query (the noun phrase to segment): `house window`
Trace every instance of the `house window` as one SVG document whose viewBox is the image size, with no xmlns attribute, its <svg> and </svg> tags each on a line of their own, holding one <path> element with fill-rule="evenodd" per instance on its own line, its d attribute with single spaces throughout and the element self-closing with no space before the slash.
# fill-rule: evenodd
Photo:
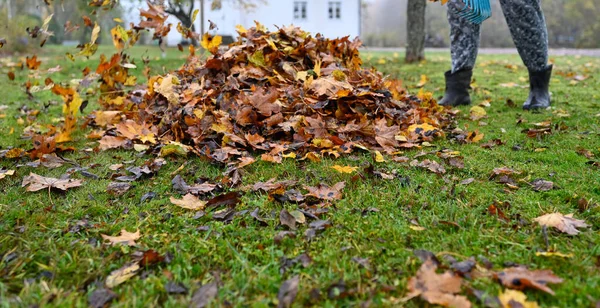
<svg viewBox="0 0 600 308">
<path fill-rule="evenodd" d="M 306 19 L 307 17 L 307 1 L 295 1 L 294 4 L 294 19 Z"/>
<path fill-rule="evenodd" d="M 341 19 L 341 2 L 339 1 L 330 1 L 329 4 L 328 9 L 328 13 L 329 19 Z"/>
</svg>

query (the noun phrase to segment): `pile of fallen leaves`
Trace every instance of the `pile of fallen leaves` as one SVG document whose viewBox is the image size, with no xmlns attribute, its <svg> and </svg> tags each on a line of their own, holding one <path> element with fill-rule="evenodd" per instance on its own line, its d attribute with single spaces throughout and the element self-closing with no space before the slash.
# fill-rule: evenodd
<svg viewBox="0 0 600 308">
<path fill-rule="evenodd" d="M 99 149 L 136 147 L 162 156 L 192 152 L 218 162 L 225 163 L 239 160 L 246 165 L 254 152 L 262 153 L 261 160 L 279 163 L 286 157 L 318 160 L 323 156 L 337 157 L 356 148 L 375 152 L 392 154 L 403 148 L 412 148 L 441 136 L 453 123 L 451 114 L 424 93 L 416 97 L 407 95 L 398 81 L 388 80 L 375 70 L 362 68 L 358 49 L 361 42 L 347 38 L 328 39 L 319 35 L 313 36 L 297 27 L 290 26 L 271 33 L 259 23 L 248 30 L 238 26 L 239 39 L 225 50 L 219 49 L 220 37 L 205 34 L 201 44 L 212 54 L 203 60 L 196 55 L 192 46 L 187 63 L 178 70 L 166 75 L 150 77 L 146 87 L 121 95 L 119 91 L 112 91 L 102 98 L 103 110 L 94 113 L 89 124 L 97 128 L 93 135 L 101 137 Z M 115 57 L 97 72 L 105 72 L 108 65 L 124 71 L 126 57 Z"/>
</svg>

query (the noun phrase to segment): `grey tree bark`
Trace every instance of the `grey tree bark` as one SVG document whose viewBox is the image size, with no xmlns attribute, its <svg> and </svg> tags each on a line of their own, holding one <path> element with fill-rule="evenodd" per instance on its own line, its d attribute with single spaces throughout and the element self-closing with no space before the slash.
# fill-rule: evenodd
<svg viewBox="0 0 600 308">
<path fill-rule="evenodd" d="M 407 5 L 407 41 L 405 62 L 409 63 L 417 62 L 424 59 L 425 27 L 426 0 L 408 0 Z"/>
</svg>

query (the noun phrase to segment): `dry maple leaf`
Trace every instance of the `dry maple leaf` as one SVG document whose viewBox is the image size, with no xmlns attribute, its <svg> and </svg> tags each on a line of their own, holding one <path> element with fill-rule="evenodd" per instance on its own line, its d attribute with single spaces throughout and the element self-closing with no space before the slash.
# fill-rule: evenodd
<svg viewBox="0 0 600 308">
<path fill-rule="evenodd" d="M 570 235 L 576 235 L 581 232 L 576 228 L 584 228 L 588 227 L 584 220 L 573 219 L 573 214 L 564 215 L 560 213 L 551 213 L 535 218 L 534 221 L 538 222 L 542 226 L 554 227 L 561 231 Z"/>
<path fill-rule="evenodd" d="M 505 286 L 512 289 L 522 290 L 528 288 L 537 289 L 548 293 L 554 295 L 554 291 L 547 286 L 546 284 L 550 283 L 555 284 L 564 282 L 562 281 L 564 280 L 557 276 L 550 270 L 537 270 L 531 271 L 524 267 L 521 266 L 517 267 L 513 267 L 505 269 L 502 272 L 495 274 L 496 278 Z"/>
<path fill-rule="evenodd" d="M 201 200 L 197 197 L 191 194 L 191 193 L 187 193 L 189 194 L 184 195 L 182 199 L 177 199 L 173 197 L 170 197 L 170 199 L 171 203 L 178 206 L 186 209 L 195 210 L 202 210 L 205 208 L 206 202 Z"/>
<path fill-rule="evenodd" d="M 305 196 L 311 196 L 319 199 L 331 201 L 335 200 L 339 200 L 343 197 L 341 191 L 345 186 L 345 182 L 338 182 L 332 187 L 323 184 L 319 184 L 317 187 L 303 186 L 310 192 Z"/>
<path fill-rule="evenodd" d="M 120 235 L 118 236 L 109 236 L 104 234 L 100 234 L 104 240 L 109 240 L 112 245 L 123 244 L 131 246 L 132 246 L 138 245 L 134 241 L 140 238 L 140 233 L 137 229 L 135 233 L 128 232 L 127 230 L 123 229 L 122 228 Z"/>
<path fill-rule="evenodd" d="M 404 299 L 406 301 L 419 296 L 424 300 L 430 303 L 446 307 L 463 307 L 467 308 L 471 307 L 471 303 L 465 296 L 455 295 L 461 291 L 462 278 L 448 271 L 442 274 L 436 274 L 437 265 L 431 260 L 426 260 L 421 266 L 415 277 L 411 277 L 406 285 L 409 292 Z"/>
<path fill-rule="evenodd" d="M 53 188 L 65 191 L 71 188 L 77 187 L 82 185 L 83 180 L 77 179 L 59 179 L 55 178 L 45 177 L 32 173 L 30 175 L 25 177 L 22 182 L 22 187 L 29 185 L 26 190 L 31 192 L 38 191 L 44 189 L 49 189 Z"/>
</svg>

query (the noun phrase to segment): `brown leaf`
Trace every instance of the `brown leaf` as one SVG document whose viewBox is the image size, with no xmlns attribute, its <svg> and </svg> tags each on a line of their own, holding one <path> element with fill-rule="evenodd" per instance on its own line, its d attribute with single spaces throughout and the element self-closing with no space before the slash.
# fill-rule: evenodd
<svg viewBox="0 0 600 308">
<path fill-rule="evenodd" d="M 427 169 L 430 171 L 439 175 L 444 174 L 446 173 L 446 169 L 441 165 L 435 161 L 427 159 L 417 165 L 418 167 Z"/>
<path fill-rule="evenodd" d="M 109 183 L 106 189 L 107 193 L 108 193 L 114 196 L 121 196 L 131 188 L 131 184 L 130 183 L 122 182 L 112 182 L 110 183 Z"/>
<path fill-rule="evenodd" d="M 538 222 L 542 226 L 554 227 L 561 231 L 570 235 L 577 235 L 580 231 L 576 228 L 587 228 L 588 226 L 584 220 L 573 219 L 573 214 L 564 215 L 560 213 L 551 213 L 535 218 L 534 221 Z"/>
<path fill-rule="evenodd" d="M 207 307 L 213 300 L 217 295 L 218 291 L 218 287 L 216 282 L 212 282 L 202 286 L 193 293 L 190 305 L 190 307 L 199 308 Z"/>
<path fill-rule="evenodd" d="M 296 220 L 294 216 L 289 213 L 286 209 L 282 209 L 279 216 L 281 225 L 287 226 L 290 230 L 296 230 Z"/>
<path fill-rule="evenodd" d="M 538 289 L 547 293 L 554 295 L 554 291 L 547 286 L 548 283 L 555 284 L 562 283 L 564 280 L 554 275 L 554 273 L 550 270 L 537 270 L 531 271 L 524 267 L 520 266 L 504 269 L 502 272 L 495 274 L 497 279 L 505 286 L 512 289 L 522 290 L 528 288 Z"/>
<path fill-rule="evenodd" d="M 68 189 L 81 186 L 84 180 L 74 179 L 59 179 L 55 178 L 45 177 L 32 173 L 30 175 L 25 177 L 22 182 L 22 187 L 29 185 L 26 190 L 31 192 L 38 191 L 44 189 L 52 189 L 50 188 L 58 189 L 64 191 L 68 190 Z"/>
<path fill-rule="evenodd" d="M 142 258 L 139 263 L 141 267 L 148 267 L 163 262 L 165 258 L 159 254 L 159 253 L 154 250 L 151 249 L 143 252 Z"/>
<path fill-rule="evenodd" d="M 190 193 L 184 195 L 182 199 L 177 199 L 173 197 L 170 197 L 170 202 L 175 205 L 176 205 L 185 209 L 196 210 L 202 210 L 204 209 L 206 205 L 206 201 L 203 201 L 198 198 Z"/>
<path fill-rule="evenodd" d="M 277 307 L 280 308 L 287 308 L 291 307 L 297 295 L 300 280 L 299 276 L 295 276 L 283 282 L 279 289 L 277 297 L 279 301 Z"/>
<path fill-rule="evenodd" d="M 104 240 L 108 240 L 112 245 L 123 244 L 130 246 L 134 246 L 137 245 L 134 241 L 140 238 L 140 233 L 138 229 L 135 233 L 128 232 L 127 230 L 123 229 L 122 228 L 120 235 L 118 236 L 109 236 L 104 234 L 100 234 Z"/>
<path fill-rule="evenodd" d="M 442 274 L 436 274 L 437 265 L 431 260 L 428 260 L 423 263 L 415 276 L 410 278 L 407 284 L 407 288 L 409 292 L 405 298 L 406 301 L 419 296 L 425 301 L 434 304 L 446 307 L 471 307 L 471 303 L 465 296 L 455 295 L 461 291 L 462 278 L 448 271 Z"/>
<path fill-rule="evenodd" d="M 329 201 L 338 200 L 342 199 L 342 190 L 345 186 L 345 182 L 340 182 L 331 187 L 324 184 L 320 184 L 316 187 L 304 186 L 305 189 L 310 192 L 305 196 L 311 196 L 320 199 Z"/>
<path fill-rule="evenodd" d="M 233 206 L 239 203 L 240 201 L 241 193 L 237 192 L 232 192 L 224 194 L 215 197 L 209 200 L 208 201 L 205 206 L 208 208 L 210 207 L 225 206 Z"/>
<path fill-rule="evenodd" d="M 548 181 L 541 179 L 537 179 L 530 183 L 530 184 L 535 191 L 539 192 L 548 191 L 554 189 L 554 183 L 550 181 Z"/>
</svg>

